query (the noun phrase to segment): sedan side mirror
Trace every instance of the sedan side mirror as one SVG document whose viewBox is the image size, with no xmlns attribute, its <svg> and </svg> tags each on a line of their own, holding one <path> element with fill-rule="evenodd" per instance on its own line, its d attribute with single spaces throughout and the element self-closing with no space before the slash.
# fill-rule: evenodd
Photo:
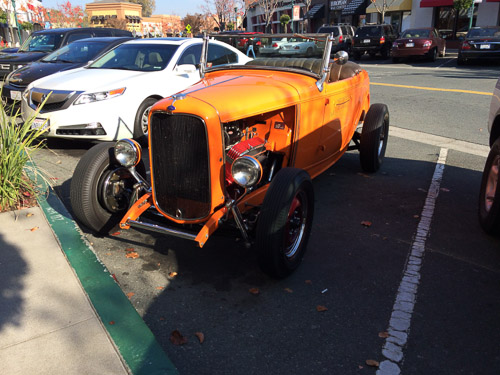
<svg viewBox="0 0 500 375">
<path fill-rule="evenodd" d="M 193 73 L 197 71 L 197 67 L 195 65 L 191 64 L 181 64 L 183 65 L 178 65 L 175 69 L 176 74 L 178 75 L 189 74 Z"/>
</svg>

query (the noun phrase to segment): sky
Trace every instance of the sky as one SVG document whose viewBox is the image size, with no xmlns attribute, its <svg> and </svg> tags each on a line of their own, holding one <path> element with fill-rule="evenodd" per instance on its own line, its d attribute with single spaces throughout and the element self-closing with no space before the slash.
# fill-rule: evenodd
<svg viewBox="0 0 500 375">
<path fill-rule="evenodd" d="M 156 0 L 156 6 L 153 14 L 162 14 L 177 15 L 183 17 L 187 14 L 201 13 L 201 10 L 199 9 L 200 5 L 204 3 L 204 0 Z M 58 4 L 62 4 L 66 2 L 65 0 L 42 0 L 43 6 L 47 8 L 58 8 Z M 94 1 L 82 0 L 69 0 L 73 6 L 81 6 L 85 9 L 85 4 L 93 2 Z"/>
</svg>

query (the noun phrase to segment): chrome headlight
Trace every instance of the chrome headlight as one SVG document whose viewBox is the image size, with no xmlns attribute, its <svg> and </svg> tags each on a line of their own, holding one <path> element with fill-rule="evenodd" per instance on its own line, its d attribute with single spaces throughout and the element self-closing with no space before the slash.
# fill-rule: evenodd
<svg viewBox="0 0 500 375">
<path fill-rule="evenodd" d="M 123 139 L 116 142 L 114 149 L 114 154 L 117 161 L 124 167 L 129 168 L 134 166 L 138 164 L 141 159 L 142 148 L 136 141 L 129 139 Z"/>
<path fill-rule="evenodd" d="M 236 159 L 232 164 L 231 171 L 233 178 L 237 184 L 245 188 L 251 187 L 257 184 L 260 180 L 262 176 L 262 167 L 259 161 L 253 157 L 249 156 L 243 156 Z"/>
<path fill-rule="evenodd" d="M 105 100 L 116 97 L 122 95 L 125 91 L 125 87 L 121 88 L 107 91 L 92 93 L 81 94 L 74 103 L 74 105 L 85 104 Z"/>
</svg>

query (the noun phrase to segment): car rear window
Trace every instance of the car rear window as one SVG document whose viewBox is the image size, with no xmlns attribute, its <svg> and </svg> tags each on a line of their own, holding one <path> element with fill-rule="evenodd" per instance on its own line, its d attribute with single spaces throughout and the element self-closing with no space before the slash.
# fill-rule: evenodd
<svg viewBox="0 0 500 375">
<path fill-rule="evenodd" d="M 467 35 L 468 38 L 473 37 L 500 37 L 500 28 L 483 28 L 479 29 L 470 29 Z"/>
<path fill-rule="evenodd" d="M 410 29 L 406 30 L 400 35 L 404 38 L 409 38 L 430 37 L 430 30 L 424 29 Z"/>
<path fill-rule="evenodd" d="M 334 37 L 339 36 L 339 29 L 336 27 L 320 27 L 318 31 L 318 33 L 326 33 L 331 34 L 332 32 Z"/>
<path fill-rule="evenodd" d="M 381 36 L 381 28 L 376 26 L 368 26 L 364 27 L 361 27 L 356 30 L 356 37 L 376 37 Z"/>
</svg>

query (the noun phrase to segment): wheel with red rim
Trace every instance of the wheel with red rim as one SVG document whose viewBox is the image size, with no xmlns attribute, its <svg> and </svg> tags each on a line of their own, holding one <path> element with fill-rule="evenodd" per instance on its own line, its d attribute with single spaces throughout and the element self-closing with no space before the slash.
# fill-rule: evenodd
<svg viewBox="0 0 500 375">
<path fill-rule="evenodd" d="M 299 266 L 305 253 L 311 229 L 314 210 L 314 193 L 311 178 L 304 170 L 293 168 L 284 168 L 278 172 L 272 181 L 265 197 L 259 216 L 256 235 L 256 244 L 259 264 L 263 271 L 274 278 L 282 278 L 287 276 Z"/>
<path fill-rule="evenodd" d="M 490 234 L 500 235 L 500 169 L 500 139 L 497 139 L 492 146 L 487 159 L 483 173 L 479 197 L 479 222 L 484 231 Z"/>
</svg>

